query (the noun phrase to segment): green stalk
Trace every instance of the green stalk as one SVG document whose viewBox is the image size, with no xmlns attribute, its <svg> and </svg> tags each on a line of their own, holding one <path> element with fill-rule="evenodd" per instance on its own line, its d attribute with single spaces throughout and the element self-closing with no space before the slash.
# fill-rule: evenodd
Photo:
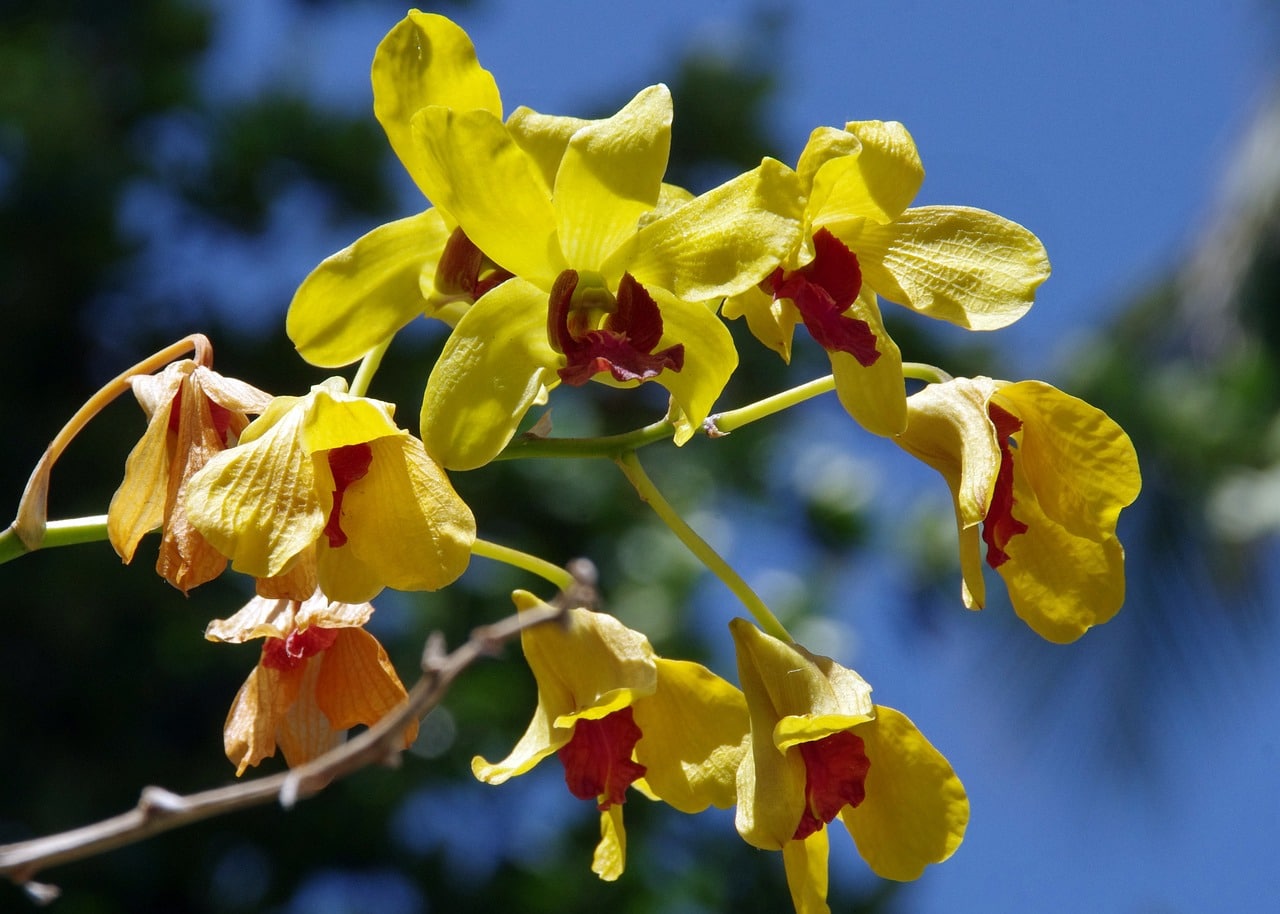
<svg viewBox="0 0 1280 914">
<path fill-rule="evenodd" d="M 568 593 L 577 583 L 571 573 L 564 568 L 522 551 L 477 538 L 472 545 L 472 554 L 510 565 L 540 577 L 554 585 L 562 592 Z"/>
<path fill-rule="evenodd" d="M 635 452 L 629 451 L 615 457 L 615 461 L 637 492 L 642 501 L 646 502 L 683 544 L 714 574 L 722 581 L 752 615 L 762 630 L 786 642 L 793 640 L 785 628 L 763 601 L 731 566 L 698 534 L 691 528 L 663 496 L 642 467 Z"/>
</svg>

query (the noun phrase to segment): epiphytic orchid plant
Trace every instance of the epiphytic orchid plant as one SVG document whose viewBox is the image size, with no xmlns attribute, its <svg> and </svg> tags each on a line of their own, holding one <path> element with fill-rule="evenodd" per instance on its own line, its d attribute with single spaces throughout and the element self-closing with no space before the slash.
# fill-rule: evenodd
<svg viewBox="0 0 1280 914">
<path fill-rule="evenodd" d="M 881 320 L 881 300 L 973 330 L 995 330 L 1023 317 L 1050 271 L 1045 250 L 1031 231 L 987 211 L 960 206 L 911 206 L 925 174 L 912 137 L 898 122 L 862 121 L 814 129 L 794 168 L 773 159 L 699 196 L 665 181 L 674 103 L 665 85 L 645 87 L 615 115 L 594 121 L 504 106 L 464 30 L 445 17 L 412 11 L 378 45 L 373 64 L 374 111 L 400 161 L 425 196 L 424 211 L 378 227 L 318 265 L 294 295 L 285 326 L 301 357 L 315 366 L 356 369 L 299 393 L 274 396 L 213 371 L 212 345 L 197 334 L 129 369 L 91 398 L 59 434 L 34 472 L 13 523 L 0 537 L 0 562 L 37 549 L 107 539 L 127 563 L 144 535 L 160 534 L 159 574 L 184 593 L 226 571 L 250 576 L 256 597 L 206 628 L 211 642 L 261 641 L 260 658 L 231 704 L 223 744 L 238 776 L 281 750 L 288 773 L 238 785 L 222 800 L 151 793 L 134 822 L 106 823 L 71 848 L 82 856 L 155 830 L 158 809 L 167 828 L 257 798 L 298 798 L 362 764 L 403 751 L 455 675 L 497 638 L 519 636 L 538 689 L 531 723 L 505 760 L 474 759 L 474 776 L 495 786 L 557 756 L 572 796 L 597 803 L 602 834 L 591 869 L 608 881 L 625 873 L 624 805 L 632 789 L 686 814 L 731 807 L 743 841 L 780 852 L 797 912 L 826 911 L 828 825 L 839 816 L 873 872 L 910 881 L 960 847 L 970 812 L 958 774 L 904 713 L 873 702 L 871 685 L 816 644 L 799 645 L 741 575 L 691 528 L 645 473 L 637 452 L 656 443 L 722 436 L 833 390 L 853 421 L 939 471 L 954 500 L 964 607 L 984 605 L 984 562 L 1004 579 L 1014 611 L 1043 638 L 1066 643 L 1115 615 L 1124 600 L 1124 558 L 1115 523 L 1141 487 L 1136 455 L 1126 434 L 1103 412 L 1042 382 L 951 377 L 939 367 L 906 361 Z M 691 661 L 664 656 L 600 605 L 589 576 L 477 536 L 486 524 L 455 491 L 449 474 L 480 472 L 496 458 L 610 459 L 674 535 L 739 598 L 746 616 L 729 625 L 737 660 L 736 685 Z M 366 626 L 382 589 L 436 590 L 452 586 L 476 555 L 541 577 L 557 594 L 514 593 L 517 614 L 450 654 L 429 650 L 423 680 L 409 691 Z M 105 516 L 50 522 L 45 509 L 51 471 L 63 450 L 105 403 L 131 389 L 148 420 Z M 564 385 L 631 389 L 653 382 L 669 392 L 669 411 L 641 429 L 601 438 L 563 438 L 526 416 Z M 789 362 L 798 326 L 829 356 L 832 373 L 735 409 L 715 409 L 740 360 L 725 320 L 741 317 L 754 338 Z M 424 369 L 419 421 L 408 431 L 397 405 L 367 396 L 382 356 L 408 324 L 441 320 L 449 333 L 437 362 Z M 2 871 L 40 893 L 34 874 L 69 854 L 36 840 L 0 849 Z"/>
</svg>

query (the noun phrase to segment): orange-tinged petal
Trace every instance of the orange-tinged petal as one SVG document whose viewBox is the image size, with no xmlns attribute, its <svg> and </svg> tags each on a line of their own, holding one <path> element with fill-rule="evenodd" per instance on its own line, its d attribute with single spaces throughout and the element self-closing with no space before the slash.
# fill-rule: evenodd
<svg viewBox="0 0 1280 914">
<path fill-rule="evenodd" d="M 421 293 L 420 276 L 424 269 L 434 270 L 451 232 L 438 210 L 431 210 L 377 227 L 347 247 L 322 261 L 303 281 L 294 296 L 286 317 L 286 331 L 301 356 L 315 366 L 337 367 L 353 363 L 432 307 Z"/>
<path fill-rule="evenodd" d="M 384 38 L 376 50 L 371 72 L 375 116 L 384 128 L 393 149 L 415 181 L 419 181 L 418 150 L 412 135 L 411 120 L 416 112 L 429 105 L 440 105 L 460 110 L 483 109 L 500 118 L 503 105 L 493 76 L 479 65 L 474 46 L 464 30 L 444 16 L 411 10 Z"/>
<path fill-rule="evenodd" d="M 840 816 L 856 842 L 859 851 L 875 873 L 884 878 L 907 881 L 919 878 L 926 865 L 946 860 L 961 843 L 969 817 L 968 801 L 963 786 L 946 760 L 907 717 L 889 707 L 877 706 L 875 719 L 856 727 L 854 733 L 863 739 L 871 765 L 865 780 L 866 798 L 856 808 L 846 807 Z"/>
<path fill-rule="evenodd" d="M 297 607 L 294 601 L 286 599 L 272 599 L 259 596 L 251 599 L 239 610 L 229 618 L 210 621 L 205 632 L 205 638 L 212 641 L 228 643 L 242 643 L 250 639 L 266 637 L 284 638 L 296 628 L 295 618 Z"/>
<path fill-rule="evenodd" d="M 344 628 L 339 630 L 333 645 L 323 653 L 315 694 L 316 702 L 335 730 L 346 730 L 357 725 L 371 726 L 406 700 L 407 693 L 385 651 L 377 640 L 362 628 Z M 414 720 L 404 731 L 404 747 L 408 747 L 417 736 L 418 723 Z"/>
<path fill-rule="evenodd" d="M 684 813 L 697 813 L 711 805 L 726 809 L 736 803 L 736 772 L 746 749 L 750 723 L 744 695 L 730 684 L 697 663 L 657 658 L 657 689 L 651 696 L 637 700 L 633 706 L 634 719 L 643 734 L 635 750 L 635 760 L 645 766 L 644 785 L 653 795 Z"/>
<path fill-rule="evenodd" d="M 229 760 L 237 766 L 237 777 L 248 768 L 275 754 L 277 721 L 280 713 L 294 701 L 298 693 L 300 677 L 259 665 L 255 667 L 236 695 L 224 726 L 224 749 Z"/>
<path fill-rule="evenodd" d="M 285 712 L 277 717 L 276 740 L 289 767 L 297 767 L 320 756 L 345 740 L 345 730 L 333 727 L 316 701 L 316 690 L 327 651 L 305 660 L 297 669 L 300 674 L 297 695 Z"/>
<path fill-rule="evenodd" d="M 433 106 L 422 109 L 414 117 L 414 136 L 421 149 L 421 185 L 434 205 L 447 211 L 484 254 L 504 269 L 549 290 L 557 275 L 568 267 L 556 238 L 556 219 L 549 188 L 544 184 L 537 164 L 515 142 L 498 117 L 484 110 L 459 111 Z"/>
<path fill-rule="evenodd" d="M 892 223 L 879 225 L 868 222 L 830 226 L 834 234 L 857 253 L 865 282 L 883 297 L 929 316 L 975 330 L 994 330 L 1011 324 L 1030 309 L 1037 288 L 1048 278 L 1050 270 L 1047 254 L 1038 238 L 1024 227 L 987 211 L 965 207 L 930 206 L 908 209 Z"/>
<path fill-rule="evenodd" d="M 801 841 L 788 841 L 782 848 L 785 869 L 789 891 L 797 914 L 829 914 L 830 909 L 826 902 L 828 886 L 829 831 L 824 828 L 813 833 Z"/>
<path fill-rule="evenodd" d="M 557 172 L 553 194 L 559 242 L 567 262 L 577 270 L 600 271 L 607 257 L 635 232 L 640 217 L 657 206 L 670 148 L 672 110 L 671 95 L 665 86 L 657 85 L 643 90 L 614 116 L 587 124 L 572 135 Z"/>
<path fill-rule="evenodd" d="M 168 490 L 168 480 L 170 468 L 169 421 L 173 396 L 180 381 L 176 379 L 167 404 L 158 409 L 141 437 L 128 456 L 123 480 L 111 500 L 108 511 L 108 540 L 125 563 L 130 562 L 141 539 L 162 524 Z"/>
</svg>

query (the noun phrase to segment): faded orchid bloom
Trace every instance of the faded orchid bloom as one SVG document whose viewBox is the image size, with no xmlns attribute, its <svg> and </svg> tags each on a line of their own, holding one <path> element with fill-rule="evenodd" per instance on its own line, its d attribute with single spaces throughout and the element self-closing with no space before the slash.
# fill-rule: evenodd
<svg viewBox="0 0 1280 914">
<path fill-rule="evenodd" d="M 906 425 L 905 389 L 899 349 L 886 332 L 877 301 L 879 295 L 922 314 L 975 330 L 999 329 L 1015 321 L 1032 306 L 1035 290 L 1049 276 L 1049 263 L 1041 242 L 1024 227 L 984 210 L 954 206 L 909 207 L 925 175 L 913 139 L 899 122 L 864 121 L 847 123 L 845 130 L 823 127 L 813 131 L 796 167 L 806 200 L 804 240 L 764 282 L 725 302 L 724 315 L 733 319 L 744 314 L 754 335 L 789 361 L 794 327 L 801 322 L 830 357 L 838 396 L 848 412 L 868 430 L 887 437 L 900 433 Z"/>
<path fill-rule="evenodd" d="M 435 590 L 452 582 L 466 569 L 475 535 L 474 517 L 437 463 L 428 456 L 419 441 L 394 425 L 392 404 L 346 394 L 341 379 L 332 379 L 303 397 L 279 397 L 242 433 L 239 446 L 216 456 L 189 482 L 185 500 L 192 524 L 243 573 L 264 579 L 279 576 L 313 555 L 320 588 L 332 599 L 355 604 L 371 599 L 385 586 L 406 590 Z"/>
<path fill-rule="evenodd" d="M 738 768 L 736 829 L 749 844 L 767 850 L 781 850 L 794 905 L 800 914 L 826 914 L 828 839 L 824 826 L 839 815 L 871 869 L 882 878 L 906 881 L 920 877 L 926 865 L 946 860 L 961 843 L 970 813 L 963 786 L 948 763 L 906 716 L 888 707 L 872 704 L 870 686 L 856 673 L 827 658 L 765 634 L 742 618 L 729 624 L 736 646 L 739 676 L 750 716 L 750 747 Z"/>
<path fill-rule="evenodd" d="M 524 629 L 521 642 L 538 687 L 537 704 L 531 724 L 506 759 L 493 764 L 477 756 L 471 764 L 476 778 L 495 785 L 531 770 L 541 760 L 556 752 L 564 767 L 567 786 L 576 798 L 594 800 L 601 812 L 601 839 L 595 851 L 592 870 L 605 880 L 616 880 L 624 871 L 626 844 L 622 807 L 629 785 L 688 814 L 734 805 L 735 773 L 745 749 L 748 721 L 744 698 L 738 690 L 698 664 L 657 657 L 645 637 L 605 614 L 579 608 L 568 610 L 563 624 L 549 623 Z M 534 595 L 518 590 L 512 597 L 521 611 L 544 605 Z"/>
<path fill-rule="evenodd" d="M 1119 512 L 1136 499 L 1142 483 L 1134 445 L 1120 427 L 1102 411 L 1041 381 L 1006 382 L 980 377 L 930 385 L 909 398 L 909 427 L 895 442 L 942 474 L 951 489 L 959 532 L 964 605 L 975 609 L 985 604 L 981 541 L 986 543 L 986 562 L 1004 578 L 1015 613 L 1044 638 L 1059 643 L 1074 641 L 1092 626 L 1108 621 L 1121 607 L 1125 594 L 1124 551 L 1115 533 Z"/>
<path fill-rule="evenodd" d="M 305 601 L 255 597 L 229 619 L 212 621 L 206 629 L 206 639 L 237 644 L 256 638 L 266 638 L 259 661 L 237 694 L 224 726 L 225 754 L 237 768 L 237 776 L 274 754 L 278 745 L 290 768 L 306 763 L 343 742 L 348 730 L 357 725 L 372 726 L 407 698 L 406 691 L 379 642 L 363 629 L 374 611 L 373 605 L 333 602 L 318 591 Z M 419 730 L 416 720 L 404 730 L 404 747 L 411 745 Z"/>
<path fill-rule="evenodd" d="M 299 286 L 287 315 L 286 330 L 303 358 L 315 365 L 337 367 L 353 363 L 423 314 L 454 324 L 472 301 L 505 277 L 459 230 L 445 212 L 429 206 L 424 212 L 380 226 L 322 262 Z M 425 105 L 442 105 L 463 110 L 482 109 L 501 117 L 502 105 L 493 76 L 479 65 L 472 42 L 462 29 L 446 17 L 412 10 L 378 45 L 372 67 L 374 111 L 393 149 L 410 175 L 418 180 L 417 151 L 410 129 L 411 117 Z"/>
<path fill-rule="evenodd" d="M 173 362 L 156 374 L 134 376 L 129 382 L 149 421 L 145 432 L 127 459 L 124 477 L 108 508 L 108 540 L 126 563 L 131 562 L 142 536 L 160 527 L 162 533 L 156 572 L 184 593 L 220 575 L 227 562 L 190 523 L 181 494 L 188 480 L 215 455 L 237 444 L 240 435 L 249 423 L 248 414 L 260 414 L 271 401 L 271 396 L 241 381 L 221 375 L 191 359 Z"/>
<path fill-rule="evenodd" d="M 670 149 L 671 97 L 664 85 L 645 88 L 616 115 L 596 122 L 550 117 L 523 109 L 504 124 L 494 111 L 427 105 L 413 117 L 419 186 L 438 207 L 449 213 L 472 243 L 511 277 L 483 293 L 459 320 L 429 378 L 423 401 L 421 431 L 427 450 L 449 469 L 471 469 L 487 463 L 508 443 L 527 410 L 561 382 L 576 385 L 595 379 L 620 387 L 652 380 L 666 388 L 687 420 L 675 437 L 682 444 L 705 418 L 738 362 L 732 339 L 710 303 L 748 288 L 764 278 L 797 239 L 800 197 L 793 173 L 773 160 L 694 199 L 662 182 Z"/>
</svg>

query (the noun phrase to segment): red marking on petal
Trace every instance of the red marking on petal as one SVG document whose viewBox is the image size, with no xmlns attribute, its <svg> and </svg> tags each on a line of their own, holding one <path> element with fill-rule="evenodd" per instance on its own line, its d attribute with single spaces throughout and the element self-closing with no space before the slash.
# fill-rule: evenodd
<svg viewBox="0 0 1280 914">
<path fill-rule="evenodd" d="M 805 795 L 806 806 L 792 839 L 802 840 L 828 824 L 845 806 L 856 807 L 865 799 L 865 779 L 870 767 L 863 740 L 850 731 L 843 731 L 814 741 L 801 744 L 797 747 L 804 762 L 806 774 Z"/>
<path fill-rule="evenodd" d="M 342 547 L 347 541 L 347 536 L 341 528 L 341 508 L 345 492 L 348 486 L 366 475 L 372 460 L 372 450 L 368 442 L 331 449 L 328 453 L 328 460 L 335 484 L 332 508 L 323 532 L 332 548 Z"/>
<path fill-rule="evenodd" d="M 615 310 L 608 315 L 601 329 L 588 329 L 589 313 L 571 308 L 579 276 L 575 271 L 565 270 L 557 279 L 550 294 L 548 318 L 548 334 L 553 346 L 566 356 L 566 365 L 558 371 L 561 381 L 576 386 L 583 385 L 600 372 L 607 371 L 618 381 L 643 381 L 652 379 L 665 370 L 679 371 L 683 368 L 684 344 L 676 344 L 658 352 L 652 351 L 662 337 L 663 323 L 658 305 L 644 287 L 629 274 L 624 274 L 619 284 Z"/>
<path fill-rule="evenodd" d="M 842 351 L 852 355 L 864 368 L 874 364 L 880 355 L 876 348 L 876 337 L 866 321 L 844 315 L 856 299 L 863 283 L 857 256 L 827 229 L 822 227 L 813 237 L 815 253 L 813 261 L 799 270 L 787 272 L 779 268 L 762 285 L 777 299 L 786 298 L 793 302 L 812 337 L 827 351 Z"/>
<path fill-rule="evenodd" d="M 579 719 L 575 724 L 573 738 L 557 752 L 565 770 L 566 783 L 571 793 L 579 799 L 597 799 L 600 811 L 625 801 L 625 793 L 630 784 L 645 774 L 646 768 L 630 758 L 642 733 L 629 706 L 597 720 Z"/>
<path fill-rule="evenodd" d="M 447 241 L 436 269 L 435 282 L 437 289 L 446 294 L 454 295 L 465 293 L 472 302 L 513 275 L 490 261 L 460 227 L 454 229 Z"/>
<path fill-rule="evenodd" d="M 1001 451 L 1001 461 L 990 505 L 983 526 L 982 536 L 987 545 L 986 560 L 990 567 L 997 568 L 1010 558 L 1004 548 L 1012 537 L 1027 531 L 1028 526 L 1014 517 L 1012 513 L 1015 503 L 1013 492 L 1014 460 L 1009 437 L 1022 428 L 1021 420 L 995 404 L 988 403 L 988 414 L 995 427 Z"/>
<path fill-rule="evenodd" d="M 283 670 L 293 670 L 307 659 L 320 653 L 331 647 L 337 638 L 338 630 L 311 625 L 304 629 L 292 631 L 285 639 L 269 637 L 263 645 L 262 666 Z"/>
</svg>

